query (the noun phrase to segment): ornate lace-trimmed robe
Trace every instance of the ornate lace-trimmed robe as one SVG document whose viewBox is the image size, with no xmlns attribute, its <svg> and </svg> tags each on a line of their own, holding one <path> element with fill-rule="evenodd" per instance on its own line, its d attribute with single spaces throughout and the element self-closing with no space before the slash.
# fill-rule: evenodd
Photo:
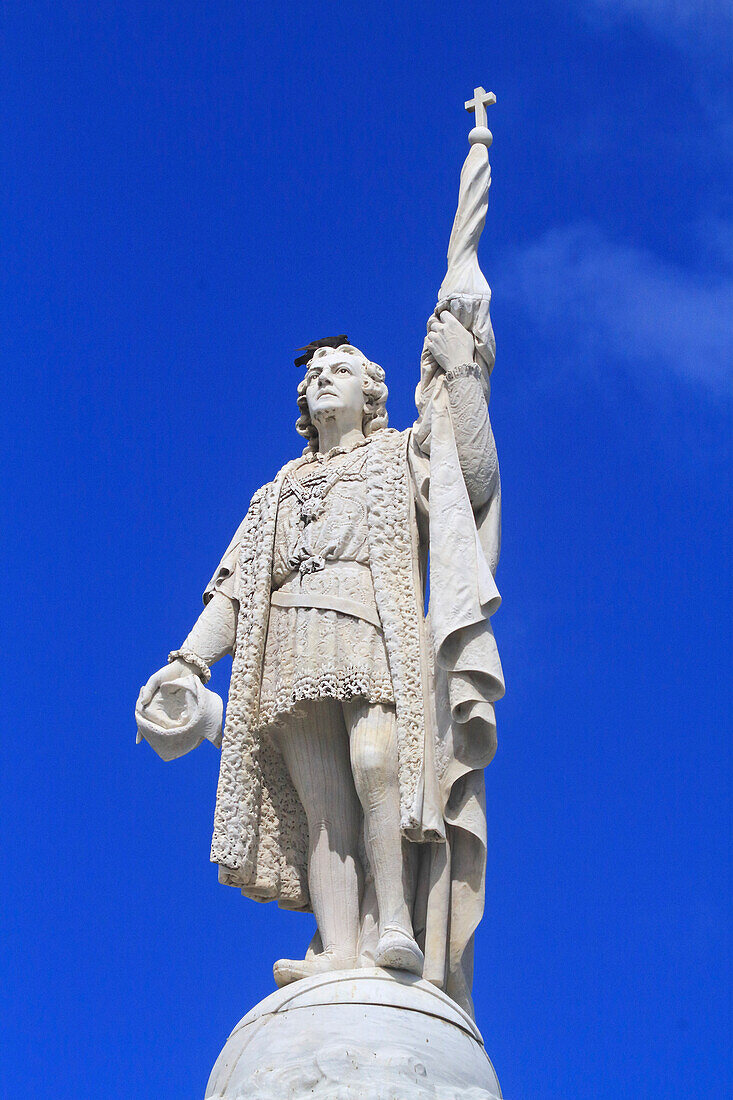
<svg viewBox="0 0 733 1100">
<path fill-rule="evenodd" d="M 366 534 L 362 555 L 370 573 L 396 713 L 401 826 L 414 870 L 413 927 L 425 954 L 425 975 L 471 1011 L 472 937 L 483 911 L 486 843 L 486 822 L 483 772 L 496 747 L 493 702 L 503 694 L 502 672 L 489 618 L 500 602 L 493 580 L 499 549 L 499 479 L 487 408 L 488 375 L 473 367 L 439 385 L 416 425 L 405 433 L 382 428 L 371 436 L 360 464 Z M 299 472 L 306 459 L 297 459 L 257 492 L 204 597 L 221 588 L 236 601 L 237 629 L 212 843 L 212 860 L 220 865 L 220 880 L 259 900 L 277 899 L 285 908 L 308 909 L 307 828 L 304 811 L 267 727 L 281 705 L 265 671 L 273 661 L 271 625 L 303 610 L 275 604 L 275 595 L 290 583 L 282 577 L 283 518 L 287 513 L 287 476 Z M 430 552 L 430 617 L 424 611 L 428 548 Z M 432 620 L 439 623 L 436 648 Z"/>
</svg>

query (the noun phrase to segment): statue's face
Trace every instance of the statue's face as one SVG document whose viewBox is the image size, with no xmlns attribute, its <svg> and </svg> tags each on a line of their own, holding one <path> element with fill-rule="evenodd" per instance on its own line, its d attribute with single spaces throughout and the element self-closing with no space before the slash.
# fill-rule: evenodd
<svg viewBox="0 0 733 1100">
<path fill-rule="evenodd" d="M 353 420 L 360 425 L 364 408 L 363 373 L 361 360 L 349 353 L 335 350 L 315 359 L 309 368 L 306 395 L 310 416 L 315 425 L 325 417 L 337 417 Z"/>
</svg>

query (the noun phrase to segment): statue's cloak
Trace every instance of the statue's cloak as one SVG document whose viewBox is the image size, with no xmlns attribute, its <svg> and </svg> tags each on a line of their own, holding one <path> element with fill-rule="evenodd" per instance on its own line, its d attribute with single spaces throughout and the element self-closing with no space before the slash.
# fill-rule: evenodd
<svg viewBox="0 0 733 1100">
<path fill-rule="evenodd" d="M 431 436 L 442 458 L 439 467 L 425 456 L 431 440 L 425 415 L 406 433 L 382 428 L 370 439 L 365 463 L 370 565 L 393 685 L 397 722 L 401 825 L 415 873 L 413 925 L 426 954 L 425 976 L 471 1011 L 472 938 L 483 912 L 486 853 L 486 821 L 483 773 L 496 748 L 493 702 L 503 694 L 503 678 L 489 618 L 500 602 L 492 577 L 498 556 L 499 524 L 498 487 L 478 515 L 471 510 L 453 441 L 448 402 L 436 398 Z M 297 460 L 256 493 L 215 578 L 226 574 L 238 552 L 239 576 L 237 631 L 218 786 L 211 857 L 220 867 L 220 880 L 257 900 L 275 899 L 286 908 L 309 909 L 306 817 L 280 754 L 260 727 L 258 717 L 260 684 L 268 622 L 277 510 L 283 479 L 301 460 Z M 431 615 L 426 619 L 424 604 L 428 543 L 430 550 Z M 437 621 L 436 646 L 429 618 Z"/>
</svg>

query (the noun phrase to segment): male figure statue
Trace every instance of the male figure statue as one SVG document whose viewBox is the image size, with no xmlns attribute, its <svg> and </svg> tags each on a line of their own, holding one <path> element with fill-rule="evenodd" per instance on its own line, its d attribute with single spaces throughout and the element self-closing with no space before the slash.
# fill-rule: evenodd
<svg viewBox="0 0 733 1100">
<path fill-rule="evenodd" d="M 315 342 L 304 351 L 297 429 L 309 442 L 303 457 L 290 462 L 254 498 L 204 596 L 205 609 L 181 647 L 142 689 L 137 709 L 143 713 L 165 686 L 195 675 L 208 680 L 208 666 L 230 652 L 234 658 L 218 789 L 212 854 L 223 880 L 250 897 L 314 911 L 319 932 L 304 959 L 277 961 L 274 975 L 279 986 L 322 971 L 377 965 L 423 974 L 471 1012 L 472 937 L 483 911 L 486 836 L 483 771 L 496 749 L 493 703 L 503 692 L 503 677 L 489 618 L 500 602 L 493 578 L 499 552 L 499 473 L 487 404 L 494 343 L 483 297 L 448 294 L 431 317 L 422 355 L 417 422 L 404 433 L 387 428 L 385 372 L 343 337 Z M 430 617 L 424 613 L 430 551 Z"/>
</svg>

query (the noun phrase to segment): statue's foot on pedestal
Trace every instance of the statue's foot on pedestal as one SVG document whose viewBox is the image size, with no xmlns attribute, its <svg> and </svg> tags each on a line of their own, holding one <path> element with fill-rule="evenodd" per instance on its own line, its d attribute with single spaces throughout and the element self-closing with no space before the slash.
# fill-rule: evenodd
<svg viewBox="0 0 733 1100">
<path fill-rule="evenodd" d="M 412 936 L 404 929 L 398 926 L 386 926 L 380 937 L 375 953 L 374 962 L 376 966 L 398 970 L 402 970 L 421 976 L 423 971 L 424 961 L 423 953 Z"/>
<path fill-rule="evenodd" d="M 273 967 L 273 974 L 276 985 L 280 988 L 305 978 L 338 970 L 348 970 L 356 966 L 355 958 L 344 958 L 335 956 L 332 952 L 326 951 L 319 954 L 315 954 L 302 960 L 283 959 L 276 961 Z"/>
</svg>

